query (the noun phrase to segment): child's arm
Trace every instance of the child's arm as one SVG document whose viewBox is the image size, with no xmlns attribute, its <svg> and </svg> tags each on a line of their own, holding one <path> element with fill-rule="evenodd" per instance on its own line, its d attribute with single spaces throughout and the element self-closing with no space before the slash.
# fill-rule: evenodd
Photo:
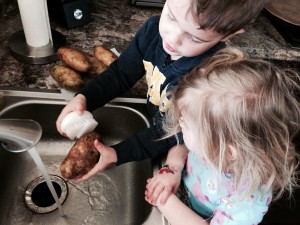
<svg viewBox="0 0 300 225">
<path fill-rule="evenodd" d="M 150 202 L 156 202 L 159 196 L 161 196 L 161 204 L 165 203 L 171 193 L 176 193 L 177 190 L 180 184 L 181 178 L 181 174 L 184 167 L 187 155 L 187 148 L 183 145 L 177 145 L 169 150 L 166 162 L 166 166 L 160 169 L 158 173 L 152 178 L 147 181 L 145 196 L 146 194 L 146 200 Z"/>
<path fill-rule="evenodd" d="M 165 204 L 163 206 L 160 202 L 160 196 L 159 198 L 156 205 L 170 224 L 175 225 L 180 225 L 184 224 L 193 225 L 208 225 L 209 223 L 204 219 L 197 214 L 191 209 L 182 202 L 175 194 L 171 194 Z"/>
<path fill-rule="evenodd" d="M 188 151 L 185 145 L 176 145 L 169 150 L 165 164 L 168 165 L 174 169 L 177 170 L 182 171 L 185 165 L 187 157 Z"/>
</svg>

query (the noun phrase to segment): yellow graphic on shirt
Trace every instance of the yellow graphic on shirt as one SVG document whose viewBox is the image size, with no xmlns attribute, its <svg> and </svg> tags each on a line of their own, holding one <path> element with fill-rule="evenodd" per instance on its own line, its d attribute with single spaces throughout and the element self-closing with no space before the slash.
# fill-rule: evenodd
<svg viewBox="0 0 300 225">
<path fill-rule="evenodd" d="M 167 97 L 167 90 L 168 84 L 163 91 L 161 95 L 161 101 L 159 107 L 160 112 L 166 112 L 169 107 L 170 107 L 172 103 Z"/>
<path fill-rule="evenodd" d="M 164 112 L 170 107 L 171 103 L 171 102 L 167 97 L 167 89 L 168 85 L 166 86 L 162 92 L 161 91 L 161 87 L 163 83 L 164 83 L 166 79 L 163 73 L 160 72 L 158 68 L 153 66 L 151 62 L 143 61 L 145 70 L 146 70 L 146 81 L 148 86 L 148 90 L 147 95 L 151 103 L 157 106 L 159 106 L 159 111 Z"/>
</svg>

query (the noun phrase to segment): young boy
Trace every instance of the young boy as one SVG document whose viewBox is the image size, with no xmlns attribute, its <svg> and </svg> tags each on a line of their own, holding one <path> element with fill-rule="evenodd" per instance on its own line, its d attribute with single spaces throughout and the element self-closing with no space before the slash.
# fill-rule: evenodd
<svg viewBox="0 0 300 225">
<path fill-rule="evenodd" d="M 142 160 L 146 158 L 153 158 L 167 151 L 177 143 L 175 137 L 160 140 L 163 135 L 161 120 L 165 112 L 171 104 L 167 94 L 175 87 L 181 77 L 190 71 L 204 59 L 211 56 L 218 50 L 226 46 L 223 42 L 243 31 L 243 27 L 261 11 L 265 5 L 267 0 L 166 0 L 161 16 L 151 17 L 140 29 L 128 47 L 112 65 L 105 71 L 86 85 L 82 91 L 72 99 L 62 111 L 57 120 L 57 129 L 62 134 L 60 126 L 62 120 L 69 112 L 76 111 L 80 114 L 85 110 L 92 111 L 118 96 L 130 90 L 139 79 L 146 75 L 148 88 L 147 99 L 147 109 L 153 120 L 151 127 L 113 146 L 108 147 L 99 142 L 95 142 L 95 147 L 100 151 L 101 155 L 99 162 L 89 173 L 77 180 L 84 180 L 104 169 L 113 162 L 118 165 L 128 162 Z"/>
</svg>

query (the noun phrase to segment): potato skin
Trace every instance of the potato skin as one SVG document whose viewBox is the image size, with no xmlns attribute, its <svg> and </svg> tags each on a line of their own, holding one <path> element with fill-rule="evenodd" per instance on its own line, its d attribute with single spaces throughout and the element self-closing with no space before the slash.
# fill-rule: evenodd
<svg viewBox="0 0 300 225">
<path fill-rule="evenodd" d="M 76 49 L 68 47 L 60 47 L 57 52 L 57 54 L 61 61 L 62 61 L 70 67 L 77 71 L 82 72 L 86 72 L 89 70 L 90 66 L 90 62 L 87 56 L 82 52 Z"/>
<path fill-rule="evenodd" d="M 94 146 L 94 142 L 96 139 L 100 140 L 100 136 L 97 132 L 93 131 L 87 133 L 77 140 L 70 150 L 67 156 L 62 163 L 60 167 L 61 174 L 64 178 L 69 179 L 73 179 L 84 175 L 90 171 L 98 161 L 100 157 L 100 153 Z"/>
<path fill-rule="evenodd" d="M 79 73 L 68 67 L 63 65 L 56 65 L 52 68 L 51 73 L 52 77 L 63 87 L 70 90 L 75 91 L 76 91 L 82 87 L 83 87 L 84 83 L 84 82 L 82 78 Z"/>
<path fill-rule="evenodd" d="M 107 66 L 107 67 L 118 58 L 118 56 L 114 54 L 111 50 L 102 45 L 99 45 L 94 47 L 94 53 L 95 57 Z"/>
<path fill-rule="evenodd" d="M 88 72 L 88 76 L 91 78 L 94 78 L 95 77 L 104 71 L 107 67 L 106 65 L 99 60 L 94 56 L 92 55 L 88 55 L 89 61 L 90 59 L 91 66 Z"/>
</svg>

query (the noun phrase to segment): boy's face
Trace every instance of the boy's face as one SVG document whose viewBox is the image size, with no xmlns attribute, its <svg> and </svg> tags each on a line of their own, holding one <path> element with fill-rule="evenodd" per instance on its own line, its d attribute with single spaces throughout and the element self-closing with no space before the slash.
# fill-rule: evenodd
<svg viewBox="0 0 300 225">
<path fill-rule="evenodd" d="M 163 47 L 166 52 L 170 55 L 172 60 L 176 60 L 183 56 L 186 57 L 191 57 L 199 55 L 206 51 L 212 47 L 219 42 L 227 40 L 221 35 L 210 30 L 205 30 L 199 29 L 199 26 L 192 17 L 192 16 L 188 11 L 190 4 L 191 0 L 167 0 L 164 6 L 161 16 L 159 25 L 159 29 L 163 42 Z"/>
</svg>

